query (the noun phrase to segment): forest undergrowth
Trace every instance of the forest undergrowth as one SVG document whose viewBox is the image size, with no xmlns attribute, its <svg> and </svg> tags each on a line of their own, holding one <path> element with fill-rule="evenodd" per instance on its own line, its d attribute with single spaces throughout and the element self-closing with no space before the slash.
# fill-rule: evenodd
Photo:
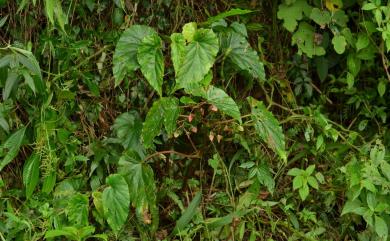
<svg viewBox="0 0 390 241">
<path fill-rule="evenodd" d="M 388 241 L 390 220 L 390 138 L 388 117 L 390 98 L 390 0 L 264 0 L 200 1 L 186 0 L 0 0 L 0 241 L 17 240 L 273 240 L 335 240 Z"/>
</svg>

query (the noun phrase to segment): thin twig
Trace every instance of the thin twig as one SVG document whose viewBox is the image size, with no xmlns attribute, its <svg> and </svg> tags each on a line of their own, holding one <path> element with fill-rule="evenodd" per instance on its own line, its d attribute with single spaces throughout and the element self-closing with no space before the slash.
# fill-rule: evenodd
<svg viewBox="0 0 390 241">
<path fill-rule="evenodd" d="M 160 151 L 152 154 L 148 156 L 144 159 L 144 161 L 148 160 L 156 156 L 158 156 L 162 154 L 174 154 L 187 158 L 200 158 L 200 157 L 199 153 L 195 154 L 188 154 L 182 153 L 172 150 L 166 150 L 164 151 Z"/>
<path fill-rule="evenodd" d="M 323 95 L 322 91 L 313 83 L 311 81 L 311 85 L 319 94 Z M 326 100 L 329 104 L 333 104 L 332 100 L 331 100 L 326 96 L 325 95 Z"/>
<path fill-rule="evenodd" d="M 388 81 L 390 82 L 390 74 L 388 69 L 389 67 L 387 63 L 388 61 L 384 53 L 384 47 L 383 40 L 380 47 L 380 48 L 382 60 L 382 63 L 386 73 Z"/>
</svg>

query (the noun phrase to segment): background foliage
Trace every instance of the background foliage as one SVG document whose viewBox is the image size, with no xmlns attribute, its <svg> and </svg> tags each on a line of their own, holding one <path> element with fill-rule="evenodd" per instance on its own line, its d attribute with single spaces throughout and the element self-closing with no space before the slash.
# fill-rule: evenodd
<svg viewBox="0 0 390 241">
<path fill-rule="evenodd" d="M 0 240 L 363 240 L 388 240 L 390 220 L 390 180 L 388 112 L 389 95 L 390 1 L 362 0 L 204 1 L 161 0 L 154 1 L 97 0 L 0 0 L 0 224 Z"/>
</svg>

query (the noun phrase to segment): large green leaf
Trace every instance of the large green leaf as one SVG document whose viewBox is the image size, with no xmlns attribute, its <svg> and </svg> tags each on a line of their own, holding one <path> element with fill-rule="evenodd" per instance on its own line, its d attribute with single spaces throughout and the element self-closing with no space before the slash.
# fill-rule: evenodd
<svg viewBox="0 0 390 241">
<path fill-rule="evenodd" d="M 172 134 L 176 128 L 176 121 L 179 115 L 180 111 L 178 104 L 179 104 L 179 100 L 174 97 L 163 97 L 153 103 L 152 107 L 148 111 L 142 130 L 142 135 L 144 146 L 149 149 L 153 144 L 153 140 L 156 136 L 160 134 L 162 125 L 164 124 L 166 130 L 169 135 L 173 135 Z"/>
<path fill-rule="evenodd" d="M 142 127 L 142 123 L 141 119 L 136 111 L 131 111 L 123 113 L 116 118 L 112 127 L 115 132 L 118 139 L 117 141 L 125 148 L 131 148 L 136 150 L 140 148 L 140 140 Z"/>
<path fill-rule="evenodd" d="M 88 217 L 89 205 L 89 201 L 87 196 L 80 193 L 78 193 L 74 195 L 68 200 L 67 207 L 65 210 L 69 220 L 73 226 L 80 227 L 82 227 L 88 225 Z"/>
<path fill-rule="evenodd" d="M 183 61 L 185 54 L 185 41 L 184 36 L 180 33 L 173 33 L 170 38 L 171 38 L 171 57 L 175 72 L 176 76 Z"/>
<path fill-rule="evenodd" d="M 241 70 L 246 71 L 251 74 L 255 78 L 257 78 L 263 81 L 265 80 L 265 72 L 263 64 L 259 59 L 257 52 L 253 49 L 252 49 L 247 40 L 243 35 L 233 31 L 230 31 L 226 34 L 222 34 L 223 38 L 222 45 L 225 54 L 228 58 L 230 60 Z"/>
<path fill-rule="evenodd" d="M 17 131 L 10 136 L 0 148 L 5 152 L 7 153 L 4 158 L 0 161 L 0 171 L 16 157 L 19 151 L 23 141 L 25 133 L 26 127 L 23 127 Z"/>
<path fill-rule="evenodd" d="M 141 71 L 152 87 L 157 91 L 160 96 L 162 96 L 162 89 L 164 70 L 164 63 L 162 49 L 162 41 L 160 37 L 156 34 L 152 34 L 147 36 L 143 39 L 139 45 L 138 50 L 137 58 L 140 65 Z"/>
<path fill-rule="evenodd" d="M 115 86 L 118 86 L 122 81 L 126 74 L 131 73 L 140 67 L 137 60 L 137 55 L 138 47 L 142 40 L 147 36 L 154 34 L 155 32 L 153 29 L 147 26 L 139 25 L 134 25 L 124 31 L 119 40 L 116 46 L 115 52 L 113 58 L 113 73 L 115 80 Z"/>
<path fill-rule="evenodd" d="M 180 233 L 180 231 L 184 230 L 189 223 L 197 212 L 198 212 L 198 208 L 201 200 L 202 194 L 201 192 L 198 192 L 193 199 L 187 208 L 183 213 L 181 217 L 177 220 L 176 225 L 173 231 L 173 235 L 174 234 Z"/>
<path fill-rule="evenodd" d="M 105 214 L 108 223 L 113 230 L 116 234 L 122 227 L 126 221 L 128 216 L 130 201 L 129 187 L 126 181 L 122 175 L 118 174 L 112 174 L 106 178 L 106 182 L 109 186 L 104 191 L 102 200 Z"/>
<path fill-rule="evenodd" d="M 30 198 L 39 180 L 39 175 L 40 157 L 37 153 L 33 153 L 28 159 L 24 165 L 23 170 L 23 183 L 25 187 L 26 191 L 26 198 Z"/>
<path fill-rule="evenodd" d="M 287 156 L 285 148 L 285 138 L 281 127 L 279 124 L 278 120 L 274 117 L 272 113 L 268 111 L 262 102 L 255 99 L 251 97 L 248 97 L 248 101 L 251 106 L 251 116 L 254 123 L 256 131 L 261 140 L 265 142 L 268 146 L 278 154 L 282 160 L 287 161 Z"/>
<path fill-rule="evenodd" d="M 135 206 L 137 213 L 139 218 L 143 219 L 144 223 L 149 223 L 150 220 L 145 219 L 146 214 L 150 211 L 152 214 L 156 213 L 157 208 L 156 205 L 156 189 L 154 176 L 153 169 L 147 164 L 143 160 L 145 156 L 140 156 L 138 152 L 132 151 L 128 151 L 119 159 L 119 172 L 125 177 L 127 182 L 129 186 L 130 198 L 131 203 Z M 154 223 L 156 224 L 159 215 L 153 217 L 154 219 Z"/>
<path fill-rule="evenodd" d="M 199 85 L 214 63 L 217 54 L 219 49 L 218 39 L 214 32 L 210 29 L 199 29 L 194 33 L 193 41 L 188 44 L 185 48 L 185 56 L 183 62 L 180 67 L 177 76 L 176 80 L 177 84 L 176 89 L 184 88 L 186 89 L 190 89 Z"/>
<path fill-rule="evenodd" d="M 236 103 L 231 97 L 227 95 L 225 91 L 214 86 L 210 85 L 207 89 L 202 96 L 204 98 L 210 103 L 214 105 L 222 112 L 232 117 L 237 120 L 241 123 L 241 115 L 238 107 Z"/>
</svg>

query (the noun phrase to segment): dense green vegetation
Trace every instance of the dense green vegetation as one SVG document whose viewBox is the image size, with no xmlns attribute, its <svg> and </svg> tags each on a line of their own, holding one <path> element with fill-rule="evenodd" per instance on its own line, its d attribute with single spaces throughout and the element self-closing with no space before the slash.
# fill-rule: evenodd
<svg viewBox="0 0 390 241">
<path fill-rule="evenodd" d="M 183 0 L 132 1 L 128 0 L 0 0 L 0 240 L 299 240 L 388 240 L 390 220 L 390 137 L 388 123 L 390 68 L 390 1 L 372 0 L 195 1 Z"/>
</svg>

